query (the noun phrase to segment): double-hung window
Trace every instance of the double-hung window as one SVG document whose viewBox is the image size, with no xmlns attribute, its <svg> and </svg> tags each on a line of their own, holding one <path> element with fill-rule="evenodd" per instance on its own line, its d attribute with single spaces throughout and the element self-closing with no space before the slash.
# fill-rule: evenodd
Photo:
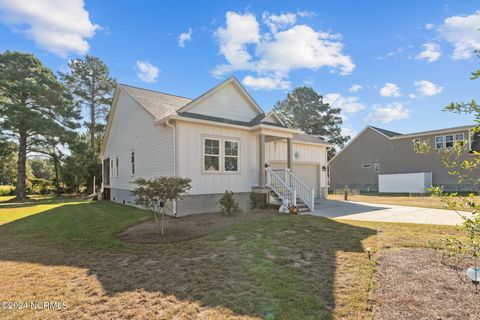
<svg viewBox="0 0 480 320">
<path fill-rule="evenodd" d="M 442 136 L 439 136 L 435 137 L 435 148 L 438 149 L 443 149 L 444 147 L 444 137 Z"/>
<path fill-rule="evenodd" d="M 448 148 L 452 148 L 454 145 L 454 136 L 452 135 L 446 135 L 445 138 L 445 147 Z"/>
<path fill-rule="evenodd" d="M 227 172 L 238 172 L 238 165 L 239 149 L 239 145 L 238 141 L 234 141 L 224 140 L 224 170 Z"/>
<path fill-rule="evenodd" d="M 204 152 L 203 155 L 203 172 L 219 172 L 234 173 L 239 171 L 240 142 L 236 140 L 228 139 L 204 138 L 203 143 Z"/>
<path fill-rule="evenodd" d="M 203 165 L 204 171 L 211 172 L 220 172 L 220 140 L 207 138 L 204 141 L 204 163 Z"/>
<path fill-rule="evenodd" d="M 459 145 L 462 145 L 463 146 L 465 138 L 464 139 L 464 134 L 462 133 L 458 134 L 456 134 L 455 137 L 455 143 Z"/>
</svg>

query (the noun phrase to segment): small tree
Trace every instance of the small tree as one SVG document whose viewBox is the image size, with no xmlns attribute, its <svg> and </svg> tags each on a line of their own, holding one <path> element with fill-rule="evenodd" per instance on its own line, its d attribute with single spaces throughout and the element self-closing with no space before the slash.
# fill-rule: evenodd
<svg viewBox="0 0 480 320">
<path fill-rule="evenodd" d="M 155 222 L 156 234 L 164 234 L 164 220 L 168 203 L 179 199 L 191 189 L 191 179 L 178 177 L 158 177 L 160 178 L 150 179 L 138 178 L 133 182 L 139 186 L 132 191 L 135 198 L 135 202 L 136 204 L 149 209 L 153 211 Z"/>
<path fill-rule="evenodd" d="M 231 191 L 226 190 L 219 202 L 221 208 L 221 212 L 227 215 L 229 215 L 233 213 L 234 212 L 239 210 L 239 206 L 237 202 L 235 200 L 233 196 L 233 192 Z"/>
</svg>

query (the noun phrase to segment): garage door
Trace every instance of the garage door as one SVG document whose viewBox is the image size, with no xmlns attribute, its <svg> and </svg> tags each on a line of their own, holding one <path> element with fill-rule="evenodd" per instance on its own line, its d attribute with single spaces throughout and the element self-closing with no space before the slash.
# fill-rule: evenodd
<svg viewBox="0 0 480 320">
<path fill-rule="evenodd" d="M 320 198 L 319 177 L 319 165 L 315 164 L 293 164 L 292 172 L 306 185 L 310 188 L 314 188 L 316 198 Z M 286 168 L 286 163 L 272 163 L 272 167 L 276 169 Z"/>
</svg>

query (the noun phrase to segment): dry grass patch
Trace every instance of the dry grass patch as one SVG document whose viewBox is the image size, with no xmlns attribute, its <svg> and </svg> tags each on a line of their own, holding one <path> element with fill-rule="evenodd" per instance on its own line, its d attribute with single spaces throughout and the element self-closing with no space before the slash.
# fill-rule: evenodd
<svg viewBox="0 0 480 320">
<path fill-rule="evenodd" d="M 379 260 L 378 270 L 375 276 L 375 287 L 373 291 L 372 300 L 374 311 L 374 319 L 390 320 L 403 319 L 478 319 L 480 314 L 480 305 L 473 284 L 461 282 L 455 270 L 447 265 L 441 263 L 437 255 L 430 250 L 422 249 L 407 249 L 403 250 L 389 250 L 382 254 Z"/>
</svg>

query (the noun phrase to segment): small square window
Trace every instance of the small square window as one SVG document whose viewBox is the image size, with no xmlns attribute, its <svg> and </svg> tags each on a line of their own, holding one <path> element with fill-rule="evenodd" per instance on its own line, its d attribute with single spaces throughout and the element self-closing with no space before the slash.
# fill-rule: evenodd
<svg viewBox="0 0 480 320">
<path fill-rule="evenodd" d="M 463 146 L 465 141 L 464 142 L 465 138 L 464 140 L 464 134 L 462 133 L 458 134 L 456 134 L 455 137 L 455 143 L 459 145 Z"/>
<path fill-rule="evenodd" d="M 367 164 L 366 163 L 362 164 L 362 168 L 371 168 L 371 164 Z"/>
</svg>

